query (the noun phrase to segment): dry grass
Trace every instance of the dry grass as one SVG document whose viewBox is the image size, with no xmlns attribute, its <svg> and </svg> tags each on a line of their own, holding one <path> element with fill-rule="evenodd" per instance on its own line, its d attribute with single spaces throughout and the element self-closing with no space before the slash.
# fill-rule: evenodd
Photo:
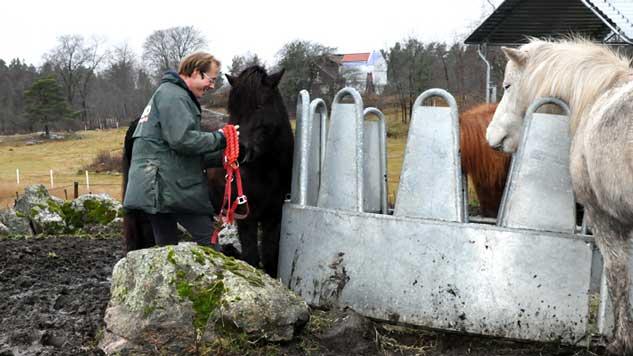
<svg viewBox="0 0 633 356">
<path fill-rule="evenodd" d="M 120 155 L 126 128 L 118 129 L 80 132 L 65 140 L 51 141 L 46 141 L 33 145 L 26 145 L 28 141 L 33 139 L 36 135 L 27 135 L 5 136 L 0 137 L 0 154 L 2 158 L 0 162 L 0 208 L 12 206 L 16 192 L 22 193 L 26 186 L 39 183 L 43 184 L 50 190 L 52 194 L 61 198 L 66 198 L 65 188 L 69 199 L 73 198 L 73 182 L 79 182 L 79 194 L 84 194 L 89 192 L 86 185 L 85 173 L 80 169 L 92 162 L 101 151 L 108 151 L 113 156 Z M 90 193 L 107 193 L 117 199 L 121 197 L 120 183 L 121 179 L 120 175 L 90 173 Z M 20 169 L 20 185 L 16 181 L 16 169 Z M 52 168 L 54 179 L 54 188 L 51 187 L 50 174 Z"/>
<path fill-rule="evenodd" d="M 386 118 L 387 138 L 387 158 L 388 202 L 390 206 L 394 206 L 401 173 L 408 130 L 408 124 L 403 124 L 400 119 L 400 113 L 396 110 L 385 109 L 383 112 Z"/>
</svg>

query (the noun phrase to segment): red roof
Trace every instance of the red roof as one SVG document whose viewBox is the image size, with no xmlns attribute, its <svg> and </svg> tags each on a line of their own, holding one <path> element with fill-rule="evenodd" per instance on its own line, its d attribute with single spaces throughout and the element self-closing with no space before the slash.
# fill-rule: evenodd
<svg viewBox="0 0 633 356">
<path fill-rule="evenodd" d="M 369 58 L 371 53 L 354 53 L 352 54 L 344 54 L 343 57 L 342 62 L 367 62 Z"/>
</svg>

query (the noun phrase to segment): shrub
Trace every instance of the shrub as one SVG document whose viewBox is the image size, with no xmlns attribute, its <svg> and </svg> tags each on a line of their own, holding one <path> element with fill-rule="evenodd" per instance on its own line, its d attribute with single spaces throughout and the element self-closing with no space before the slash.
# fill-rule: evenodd
<svg viewBox="0 0 633 356">
<path fill-rule="evenodd" d="M 82 171 L 86 170 L 98 173 L 111 172 L 122 172 L 122 154 L 116 154 L 112 155 L 110 151 L 100 151 L 95 158 L 92 163 L 86 166 L 82 167 Z"/>
</svg>

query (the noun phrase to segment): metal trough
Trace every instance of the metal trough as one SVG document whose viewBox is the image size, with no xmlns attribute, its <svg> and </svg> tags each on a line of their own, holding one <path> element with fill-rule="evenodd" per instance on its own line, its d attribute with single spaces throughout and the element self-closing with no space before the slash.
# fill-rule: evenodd
<svg viewBox="0 0 633 356">
<path fill-rule="evenodd" d="M 425 93 L 417 100 L 405 156 L 401 182 L 409 186 L 399 190 L 394 215 L 373 214 L 362 211 L 362 152 L 358 145 L 358 137 L 363 135 L 361 110 L 358 106 L 342 108 L 336 98 L 332 107 L 332 116 L 323 167 L 318 206 L 291 202 L 284 205 L 280 248 L 279 275 L 286 285 L 314 305 L 348 305 L 365 316 L 442 329 L 520 339 L 577 343 L 587 335 L 589 316 L 589 292 L 593 251 L 592 238 L 563 229 L 534 226 L 513 227 L 466 223 L 459 158 L 459 132 L 456 127 L 457 109 L 448 93 L 438 90 Z M 331 199 L 333 177 L 341 177 L 339 168 L 330 162 L 337 154 L 348 159 L 345 175 L 354 183 L 345 189 L 351 193 L 341 203 Z M 446 98 L 450 108 L 428 108 L 420 106 L 425 97 L 438 94 Z M 437 191 L 427 191 L 430 184 L 444 184 L 446 197 L 440 199 Z M 334 139 L 332 130 L 344 131 L 348 137 L 357 137 L 357 141 Z M 515 193 L 508 193 L 506 207 L 510 216 Z M 434 168 L 446 171 L 443 180 L 436 181 Z M 527 175 L 517 187 L 528 186 L 533 176 Z M 334 124 L 338 121 L 347 121 L 349 128 L 340 128 Z M 348 120 L 340 120 L 341 108 L 349 113 Z M 429 201 L 444 205 L 424 207 Z M 533 141 L 527 138 L 525 153 Z M 514 177 L 523 176 L 518 168 Z M 535 126 L 526 125 L 528 132 Z M 557 158 L 546 155 L 545 160 Z M 541 121 L 536 116 L 531 122 Z"/>
</svg>

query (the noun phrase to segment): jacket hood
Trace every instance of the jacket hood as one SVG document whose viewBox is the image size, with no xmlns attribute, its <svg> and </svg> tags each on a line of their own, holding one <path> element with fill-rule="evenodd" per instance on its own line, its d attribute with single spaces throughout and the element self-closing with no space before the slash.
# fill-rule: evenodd
<svg viewBox="0 0 633 356">
<path fill-rule="evenodd" d="M 161 79 L 160 84 L 167 83 L 171 83 L 176 85 L 184 89 L 197 106 L 199 110 L 201 110 L 201 106 L 198 100 L 193 93 L 188 87 L 186 83 L 182 79 L 176 71 L 172 70 L 167 70 L 163 75 Z"/>
</svg>

